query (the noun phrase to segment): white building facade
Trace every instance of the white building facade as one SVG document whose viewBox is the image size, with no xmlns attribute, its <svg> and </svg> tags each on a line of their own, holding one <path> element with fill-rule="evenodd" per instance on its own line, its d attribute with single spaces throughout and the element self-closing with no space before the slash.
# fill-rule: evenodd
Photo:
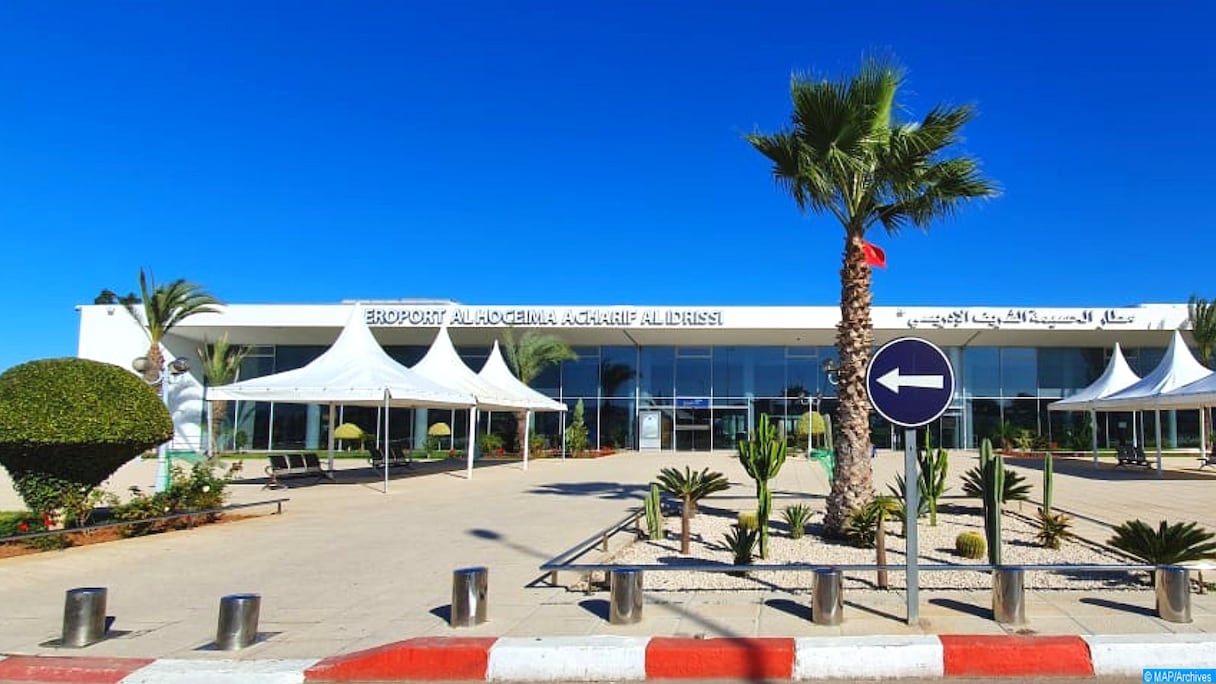
<svg viewBox="0 0 1216 684">
<path fill-rule="evenodd" d="M 581 400 L 593 446 L 690 450 L 732 449 L 766 413 L 788 426 L 813 407 L 830 413 L 835 406 L 834 341 L 838 307 L 479 306 L 440 301 L 363 301 L 366 320 L 383 348 L 408 367 L 422 358 L 440 325 L 446 325 L 463 359 L 476 372 L 505 329 L 542 330 L 562 338 L 578 352 L 579 359 L 550 368 L 532 383 L 535 388 L 573 408 Z M 874 345 L 913 335 L 940 345 L 950 359 L 956 374 L 955 395 L 946 413 L 932 426 L 935 442 L 949 448 L 974 447 L 981 438 L 998 436 L 1004 424 L 1029 430 L 1042 442 L 1089 449 L 1088 417 L 1047 411 L 1047 405 L 1086 386 L 1100 375 L 1116 341 L 1138 375 L 1152 371 L 1174 332 L 1188 328 L 1185 304 L 1147 304 L 1112 308 L 961 307 L 874 307 Z M 222 312 L 191 317 L 175 327 L 165 342 L 169 358 L 187 358 L 195 370 L 166 388 L 177 429 L 173 449 L 201 449 L 204 388 L 199 372 L 198 349 L 226 334 L 232 344 L 252 347 L 240 374 L 242 379 L 298 368 L 315 358 L 333 342 L 350 315 L 350 303 L 326 305 L 227 305 Z M 256 403 L 228 407 L 232 420 L 219 437 L 219 448 L 255 451 L 317 449 L 327 443 L 321 406 Z M 146 354 L 147 336 L 121 306 L 82 305 L 78 356 L 130 367 L 133 359 Z M 429 426 L 444 421 L 455 435 L 467 435 L 467 412 L 432 409 L 394 409 L 389 416 L 390 435 L 422 447 Z M 1182 411 L 1165 416 L 1160 438 L 1166 448 L 1198 446 L 1198 413 Z M 1099 445 L 1131 442 L 1131 413 L 1101 415 Z M 383 423 L 377 409 L 344 407 L 340 422 L 353 422 L 374 434 Z M 510 443 L 515 433 L 515 417 L 496 413 L 481 419 L 476 432 L 501 434 Z M 875 415 L 871 426 L 875 445 L 898 448 L 899 432 Z M 535 428 L 553 446 L 560 444 L 561 416 L 541 414 Z M 1152 420 L 1144 443 L 1155 444 Z"/>
</svg>

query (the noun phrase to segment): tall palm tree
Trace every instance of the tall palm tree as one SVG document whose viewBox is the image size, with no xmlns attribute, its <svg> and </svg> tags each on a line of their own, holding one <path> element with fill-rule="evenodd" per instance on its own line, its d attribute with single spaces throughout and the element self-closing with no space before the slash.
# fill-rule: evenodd
<svg viewBox="0 0 1216 684">
<path fill-rule="evenodd" d="M 1210 369 L 1212 368 L 1213 356 L 1216 351 L 1216 302 L 1203 299 L 1193 294 L 1188 301 L 1188 315 L 1192 336 L 1197 346 L 1202 363 Z M 1201 412 L 1205 432 L 1211 441 L 1212 437 L 1212 422 L 1210 409 L 1204 407 Z M 1206 445 L 1200 445 L 1205 448 L 1206 454 Z"/>
<path fill-rule="evenodd" d="M 157 285 L 152 275 L 141 269 L 139 276 L 141 301 L 126 303 L 127 309 L 149 336 L 150 344 L 142 372 L 145 381 L 157 388 L 162 381 L 162 368 L 164 360 L 161 344 L 165 336 L 178 324 L 192 315 L 219 311 L 216 307 L 222 303 L 200 286 L 181 279 L 176 280 L 166 285 Z"/>
<path fill-rule="evenodd" d="M 253 351 L 252 347 L 242 346 L 234 347 L 230 345 L 227 332 L 212 345 L 204 344 L 197 350 L 201 363 L 201 371 L 207 386 L 217 386 L 229 384 L 239 379 L 240 366 L 245 358 Z M 209 435 L 213 438 L 218 435 L 227 411 L 227 401 L 221 400 L 217 401 L 213 400 L 211 404 L 211 423 Z M 209 439 L 209 447 L 214 455 L 215 450 Z"/>
<path fill-rule="evenodd" d="M 578 356 L 565 341 L 554 335 L 533 331 L 526 331 L 517 340 L 511 327 L 507 327 L 503 334 L 503 347 L 506 359 L 512 370 L 521 382 L 528 385 L 548 367 L 569 360 L 577 360 Z M 527 412 L 521 411 L 516 414 L 517 422 L 517 438 L 519 442 L 519 450 L 522 451 L 528 437 Z"/>
<path fill-rule="evenodd" d="M 1216 302 L 1203 299 L 1193 294 L 1188 301 L 1188 315 L 1192 336 L 1198 348 L 1201 360 L 1205 365 L 1211 368 L 1214 353 L 1216 353 Z"/>
<path fill-rule="evenodd" d="M 946 150 L 959 141 L 961 129 L 975 114 L 970 107 L 935 106 L 921 121 L 906 123 L 896 119 L 896 94 L 904 79 L 901 67 L 890 61 L 866 60 L 857 75 L 841 81 L 819 80 L 794 75 L 791 82 L 792 111 L 790 128 L 773 134 L 753 133 L 745 139 L 772 162 L 772 174 L 777 184 L 791 194 L 800 211 L 833 215 L 845 229 L 840 303 L 841 319 L 836 338 L 839 361 L 838 407 L 839 433 L 836 443 L 836 473 L 825 516 L 825 528 L 836 535 L 843 531 L 849 512 L 865 504 L 872 490 L 867 392 L 864 379 L 865 367 L 872 350 L 871 273 L 864 251 L 866 232 L 878 223 L 891 236 L 909 224 L 925 230 L 937 219 L 953 214 L 966 200 L 996 196 L 996 186 L 981 175 L 977 160 L 966 156 L 946 156 Z"/>
</svg>

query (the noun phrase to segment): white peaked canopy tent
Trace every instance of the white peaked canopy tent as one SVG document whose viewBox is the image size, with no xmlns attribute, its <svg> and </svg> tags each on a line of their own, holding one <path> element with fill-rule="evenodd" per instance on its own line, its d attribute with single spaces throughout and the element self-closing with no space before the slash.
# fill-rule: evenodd
<svg viewBox="0 0 1216 684">
<path fill-rule="evenodd" d="M 1162 395 L 1212 375 L 1211 371 L 1198 362 L 1187 347 L 1179 331 L 1175 331 L 1165 355 L 1155 369 L 1139 381 L 1120 391 L 1093 402 L 1093 407 L 1100 411 L 1133 411 L 1154 410 L 1157 439 L 1157 470 L 1159 478 L 1163 476 L 1162 459 L 1160 406 L 1159 401 Z"/>
<path fill-rule="evenodd" d="M 529 415 L 526 422 L 531 423 L 531 411 L 552 411 L 563 412 L 567 411 L 567 406 L 535 390 L 522 382 L 511 372 L 502 356 L 499 345 L 496 339 L 490 354 L 478 375 L 492 384 L 506 389 L 528 402 L 527 411 Z M 520 440 L 523 444 L 523 466 L 526 471 L 529 454 L 529 440 L 524 436 Z M 563 440 L 565 432 L 563 428 Z"/>
<path fill-rule="evenodd" d="M 355 303 L 346 325 L 333 345 L 310 363 L 300 368 L 207 389 L 206 400 L 270 401 L 288 403 L 329 404 L 329 468 L 333 469 L 334 431 L 334 409 L 336 405 L 384 406 L 384 452 L 388 449 L 388 407 L 444 407 L 461 408 L 475 406 L 475 400 L 469 392 L 437 382 L 412 371 L 389 356 L 374 338 L 366 323 L 362 306 Z M 388 460 L 386 456 L 384 477 L 386 493 L 388 486 Z"/>
<path fill-rule="evenodd" d="M 445 325 L 440 327 L 435 339 L 424 357 L 410 369 L 415 373 L 434 382 L 455 388 L 472 396 L 476 402 L 470 409 L 467 455 L 467 478 L 472 478 L 478 409 L 518 411 L 528 409 L 529 400 L 521 394 L 501 387 L 479 376 L 466 365 L 457 353 Z"/>
<path fill-rule="evenodd" d="M 1120 345 L 1116 343 L 1110 360 L 1103 374 L 1092 384 L 1067 398 L 1052 403 L 1047 407 L 1053 411 L 1088 411 L 1091 419 L 1092 448 L 1094 465 L 1098 464 L 1098 448 L 1096 411 L 1093 405 L 1094 401 L 1111 395 L 1129 387 L 1141 379 L 1131 369 L 1122 353 Z"/>
</svg>

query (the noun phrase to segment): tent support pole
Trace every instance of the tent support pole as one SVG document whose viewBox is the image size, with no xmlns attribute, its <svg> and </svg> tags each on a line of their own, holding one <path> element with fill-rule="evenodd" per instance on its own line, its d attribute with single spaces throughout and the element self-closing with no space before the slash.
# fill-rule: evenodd
<svg viewBox="0 0 1216 684">
<path fill-rule="evenodd" d="M 530 439 L 524 439 L 523 458 L 523 470 L 527 471 L 530 448 Z M 525 412 L 525 425 L 530 425 L 532 418 L 532 412 L 530 409 Z"/>
<path fill-rule="evenodd" d="M 1161 422 L 1160 409 L 1155 409 L 1155 416 L 1156 444 L 1157 470 L 1157 474 L 1158 478 L 1163 478 L 1163 462 L 1161 432 Z"/>
<path fill-rule="evenodd" d="M 1206 463 L 1207 459 L 1206 441 L 1206 431 L 1207 407 L 1200 407 L 1199 412 L 1200 454 L 1201 460 Z"/>
<path fill-rule="evenodd" d="M 1093 458 L 1093 464 L 1096 469 L 1099 464 L 1098 448 L 1097 429 L 1096 410 L 1092 409 L 1090 410 L 1091 424 L 1091 438 Z"/>
<path fill-rule="evenodd" d="M 384 429 L 382 454 L 384 457 L 384 466 L 383 470 L 384 480 L 384 493 L 388 494 L 389 465 L 389 393 L 386 389 L 384 400 L 384 418 L 383 425 Z"/>
<path fill-rule="evenodd" d="M 330 402 L 328 405 L 328 436 L 327 443 L 328 449 L 328 478 L 333 479 L 334 462 L 335 458 L 334 452 L 335 440 L 334 434 L 335 426 L 335 414 L 336 408 L 334 403 Z"/>
<path fill-rule="evenodd" d="M 477 410 L 476 406 L 469 407 L 469 442 L 467 446 L 467 456 L 466 479 L 472 480 L 473 475 L 475 436 L 476 430 Z"/>
</svg>

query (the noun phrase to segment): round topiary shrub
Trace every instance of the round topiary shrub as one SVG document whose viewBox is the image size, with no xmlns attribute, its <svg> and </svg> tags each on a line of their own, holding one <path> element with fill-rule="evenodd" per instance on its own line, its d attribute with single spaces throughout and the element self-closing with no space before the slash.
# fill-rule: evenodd
<svg viewBox="0 0 1216 684">
<path fill-rule="evenodd" d="M 77 358 L 38 360 L 13 367 L 0 375 L 0 463 L 9 473 L 20 496 L 32 511 L 43 512 L 59 509 L 69 493 L 93 489 L 136 455 L 170 439 L 173 431 L 172 419 L 155 391 L 136 376 L 112 364 Z"/>
<path fill-rule="evenodd" d="M 986 551 L 986 542 L 983 536 L 976 532 L 972 531 L 968 531 L 959 534 L 956 538 L 956 552 L 963 557 L 971 559 L 975 559 L 984 558 Z"/>
</svg>

